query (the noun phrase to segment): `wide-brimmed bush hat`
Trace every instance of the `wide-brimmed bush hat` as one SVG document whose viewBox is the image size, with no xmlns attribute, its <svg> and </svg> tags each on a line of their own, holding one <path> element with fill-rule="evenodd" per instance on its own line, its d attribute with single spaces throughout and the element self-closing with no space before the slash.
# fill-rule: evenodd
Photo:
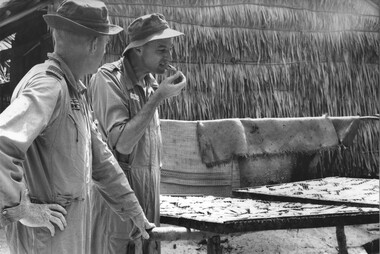
<svg viewBox="0 0 380 254">
<path fill-rule="evenodd" d="M 109 20 L 107 8 L 103 2 L 95 0 L 67 0 L 62 2 L 54 14 L 47 14 L 43 16 L 48 26 L 55 29 L 64 30 L 80 34 L 85 34 L 98 36 L 99 35 L 113 35 L 120 32 L 124 29 L 119 26 L 111 24 Z"/>
<path fill-rule="evenodd" d="M 168 23 L 163 15 L 159 13 L 154 13 L 152 14 L 148 14 L 137 18 L 129 25 L 127 29 L 127 33 L 129 38 L 129 43 L 123 53 L 123 56 L 129 49 L 142 46 L 148 42 L 155 40 L 161 39 L 165 39 L 179 36 L 184 34 L 176 30 L 170 28 Z"/>
</svg>

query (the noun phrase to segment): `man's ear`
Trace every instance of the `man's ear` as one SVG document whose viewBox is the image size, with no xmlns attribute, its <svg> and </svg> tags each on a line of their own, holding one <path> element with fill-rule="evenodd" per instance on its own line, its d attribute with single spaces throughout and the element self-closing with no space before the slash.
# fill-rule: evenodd
<svg viewBox="0 0 380 254">
<path fill-rule="evenodd" d="M 134 49 L 137 54 L 141 55 L 142 51 L 142 48 L 140 47 L 135 47 Z"/>
<path fill-rule="evenodd" d="M 96 51 L 97 50 L 99 37 L 95 37 L 91 39 L 90 44 L 90 54 L 94 54 Z"/>
</svg>

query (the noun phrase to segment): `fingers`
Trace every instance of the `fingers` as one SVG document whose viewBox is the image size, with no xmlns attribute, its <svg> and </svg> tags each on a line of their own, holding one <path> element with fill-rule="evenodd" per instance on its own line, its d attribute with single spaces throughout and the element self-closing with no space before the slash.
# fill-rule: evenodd
<svg viewBox="0 0 380 254">
<path fill-rule="evenodd" d="M 150 223 L 146 218 L 144 221 L 145 226 L 144 224 L 144 228 L 147 230 L 150 230 L 156 227 L 157 226 L 153 223 Z"/>
<path fill-rule="evenodd" d="M 146 230 L 151 230 L 157 226 L 153 223 L 149 223 L 145 225 Z"/>
<path fill-rule="evenodd" d="M 49 204 L 48 207 L 50 210 L 55 210 L 61 213 L 66 215 L 67 213 L 66 209 L 61 206 L 57 204 Z"/>
<path fill-rule="evenodd" d="M 150 236 L 149 235 L 148 231 L 150 232 L 152 229 L 156 227 L 157 226 L 153 223 L 151 223 L 147 220 L 145 220 L 144 223 L 144 229 L 140 229 L 142 237 L 145 239 L 149 239 Z"/>
<path fill-rule="evenodd" d="M 63 226 L 66 227 L 67 225 L 66 219 L 65 218 L 62 214 L 58 212 L 53 211 L 52 210 L 51 215 L 57 218 L 61 221 Z"/>
<path fill-rule="evenodd" d="M 174 84 L 174 80 L 179 77 L 176 76 L 178 75 L 173 75 L 171 76 L 170 76 L 164 80 L 161 84 L 161 85 L 164 84 L 168 85 L 172 85 Z"/>
<path fill-rule="evenodd" d="M 177 71 L 176 73 L 166 78 L 164 81 L 166 81 L 166 83 L 170 84 L 174 84 L 174 83 L 176 84 L 175 85 L 183 83 L 183 81 L 186 81 L 186 79 L 182 72 L 181 71 Z M 179 79 L 181 76 L 182 78 L 181 82 L 178 83 L 175 83 L 175 81 L 178 77 Z"/>
<path fill-rule="evenodd" d="M 59 227 L 62 232 L 64 230 L 64 226 L 62 221 L 56 217 L 52 216 L 50 216 L 49 220 L 52 224 L 53 223 Z"/>
<path fill-rule="evenodd" d="M 174 82 L 175 85 L 182 84 L 180 83 L 184 83 L 186 82 L 186 78 L 182 72 L 178 71 L 174 76 L 175 77 L 173 81 L 171 82 Z"/>
<path fill-rule="evenodd" d="M 149 229 L 154 227 L 156 226 L 152 223 L 149 223 L 149 222 L 143 213 L 140 213 L 140 214 L 132 218 L 131 218 L 134 223 L 134 227 L 132 231 L 130 233 L 131 238 L 134 239 L 141 236 L 142 237 L 145 239 L 149 239 L 149 235 L 147 231 L 146 232 L 147 227 Z"/>
<path fill-rule="evenodd" d="M 149 235 L 145 229 L 141 231 L 141 236 L 145 239 L 149 239 L 150 236 Z"/>
<path fill-rule="evenodd" d="M 51 234 L 52 238 L 55 234 L 55 230 L 54 226 L 50 223 L 47 223 L 46 226 L 49 230 Z"/>
<path fill-rule="evenodd" d="M 63 214 L 65 214 L 66 216 L 67 212 L 66 209 L 65 209 L 61 206 L 57 204 L 50 204 L 46 205 L 47 210 L 48 209 L 49 214 L 50 212 L 49 221 L 53 223 L 59 227 L 62 232 L 67 225 L 67 224 L 66 220 Z"/>
<path fill-rule="evenodd" d="M 181 85 L 185 86 L 183 85 L 185 85 L 187 81 L 186 76 L 185 77 L 181 71 L 179 74 L 178 80 L 179 78 L 180 80 L 181 81 L 175 84 L 176 86 Z"/>
<path fill-rule="evenodd" d="M 131 232 L 129 236 L 131 240 L 135 240 L 139 238 L 140 236 L 144 238 L 145 239 L 149 239 L 150 236 L 149 236 L 148 232 L 144 229 L 139 228 L 138 230 Z"/>
<path fill-rule="evenodd" d="M 30 202 L 28 189 L 25 189 L 21 198 L 21 203 L 25 211 L 24 210 L 25 216 L 18 221 L 24 225 L 30 227 L 46 227 L 50 232 L 51 236 L 55 236 L 55 229 L 54 225 L 56 225 L 63 231 L 67 225 L 65 217 L 63 216 L 67 214 L 66 209 L 61 206 L 57 204 L 35 204 Z"/>
<path fill-rule="evenodd" d="M 135 225 L 132 230 L 129 234 L 130 239 L 133 240 L 134 240 L 140 237 L 141 233 L 139 232 L 141 232 L 140 228 Z"/>
<path fill-rule="evenodd" d="M 50 213 L 48 222 L 46 222 L 46 226 L 49 230 L 51 234 L 52 238 L 55 234 L 55 229 L 54 224 L 58 226 L 61 231 L 63 231 L 67 225 L 66 219 L 65 218 L 61 212 L 58 212 L 53 210 L 49 210 L 46 212 Z M 52 205 L 48 205 L 47 209 L 51 208 Z M 63 211 L 67 213 L 65 209 Z"/>
<path fill-rule="evenodd" d="M 56 235 L 55 234 L 55 229 L 54 225 L 58 226 L 58 227 L 62 232 L 67 226 L 67 222 L 63 214 L 61 213 L 67 214 L 67 211 L 61 206 L 57 204 L 44 204 L 42 209 L 46 211 L 43 212 L 47 215 L 46 217 L 47 221 L 45 223 L 46 227 L 50 230 L 52 236 Z"/>
</svg>

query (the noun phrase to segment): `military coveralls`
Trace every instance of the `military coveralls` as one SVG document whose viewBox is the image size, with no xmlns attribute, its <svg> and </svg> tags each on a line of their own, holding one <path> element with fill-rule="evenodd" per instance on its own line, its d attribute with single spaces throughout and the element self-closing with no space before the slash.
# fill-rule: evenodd
<svg viewBox="0 0 380 254">
<path fill-rule="evenodd" d="M 93 108 L 95 117 L 99 123 L 99 130 L 120 163 L 137 197 L 148 220 L 159 226 L 160 215 L 159 211 L 160 207 L 160 165 L 161 161 L 160 154 L 162 145 L 158 111 L 156 109 L 153 117 L 140 140 L 133 147 L 129 153 L 123 154 L 115 150 L 118 139 L 122 133 L 127 122 L 139 112 L 154 91 L 152 87 L 159 86 L 151 74 L 147 75 L 144 80 L 145 84 L 140 84 L 128 60 L 123 63 L 124 57 L 118 61 L 102 66 L 96 74 L 91 79 L 88 91 L 90 103 Z M 126 253 L 128 248 L 128 232 L 132 229 L 129 221 L 123 223 L 107 206 L 98 195 L 98 201 L 94 202 L 94 214 L 98 215 L 94 225 L 98 229 L 93 233 L 106 232 L 102 235 L 93 236 L 94 242 L 100 253 Z M 150 248 L 146 240 L 144 246 L 144 253 L 159 253 L 160 249 L 159 242 L 150 242 Z M 130 249 L 127 253 L 134 253 Z M 137 249 L 135 253 L 141 253 Z"/>
<path fill-rule="evenodd" d="M 79 254 L 92 253 L 90 246 L 91 202 L 90 198 L 93 182 L 97 185 L 113 209 L 124 219 L 140 214 L 142 210 L 129 184 L 117 162 L 104 142 L 92 121 L 83 93 L 85 87 L 80 81 L 76 81 L 64 61 L 57 54 L 49 54 L 49 59 L 31 69 L 20 82 L 15 89 L 10 106 L 0 116 L 0 227 L 5 226 L 7 239 L 12 253 L 28 253 L 32 254 L 55 253 Z M 52 238 L 47 228 L 35 228 L 27 227 L 18 222 L 20 218 L 20 198 L 25 188 L 29 189 L 31 201 L 35 203 L 58 203 L 67 209 L 67 226 L 63 232 L 56 227 L 56 234 Z"/>
</svg>

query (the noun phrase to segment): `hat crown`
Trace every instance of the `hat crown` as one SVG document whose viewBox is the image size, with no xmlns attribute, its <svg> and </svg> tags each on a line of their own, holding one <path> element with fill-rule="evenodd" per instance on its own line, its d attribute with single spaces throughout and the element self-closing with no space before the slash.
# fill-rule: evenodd
<svg viewBox="0 0 380 254">
<path fill-rule="evenodd" d="M 87 27 L 93 28 L 102 27 L 106 27 L 109 25 L 108 14 L 107 8 L 103 2 L 94 0 L 67 0 L 62 3 L 57 10 L 57 14 Z"/>
<path fill-rule="evenodd" d="M 48 26 L 54 29 L 69 31 L 74 33 L 94 36 L 113 35 L 121 32 L 124 28 L 110 23 L 108 17 L 108 11 L 106 6 L 103 2 L 96 0 L 67 0 L 62 2 L 55 13 L 42 15 L 44 18 Z"/>
<path fill-rule="evenodd" d="M 164 16 L 162 14 L 156 13 L 152 13 L 154 14 L 149 14 L 138 18 L 131 23 L 128 28 L 128 33 L 130 41 L 133 41 L 142 40 L 152 35 L 160 32 L 168 28 L 169 28 L 168 22 L 166 21 Z"/>
</svg>

